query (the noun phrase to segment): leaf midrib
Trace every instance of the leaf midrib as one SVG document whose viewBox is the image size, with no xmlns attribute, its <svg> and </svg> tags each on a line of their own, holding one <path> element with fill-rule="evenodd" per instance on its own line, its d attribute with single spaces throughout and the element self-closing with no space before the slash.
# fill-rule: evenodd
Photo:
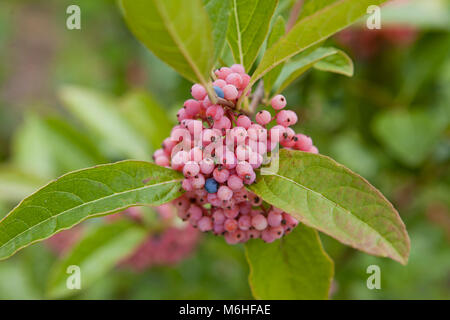
<svg viewBox="0 0 450 320">
<path fill-rule="evenodd" d="M 182 54 L 185 58 L 191 67 L 201 83 L 206 87 L 207 83 L 203 75 L 197 67 L 187 50 L 182 43 L 179 38 L 177 33 L 174 29 L 170 19 L 167 15 L 167 13 L 158 0 L 155 2 L 155 6 L 159 13 L 169 34 L 171 35 L 173 40 L 180 50 Z"/>
<path fill-rule="evenodd" d="M 323 8 L 304 18 L 297 22 L 296 25 L 300 24 L 312 19 L 314 17 L 321 14 L 325 11 L 327 11 L 339 4 L 346 2 L 351 0 L 338 0 L 332 4 Z M 302 51 L 289 55 L 283 59 L 279 61 L 278 65 L 286 61 L 292 57 L 300 53 L 316 44 L 329 37 L 330 36 L 325 36 L 327 37 L 322 37 L 308 46 L 304 47 Z M 248 88 L 251 88 L 256 82 L 270 71 L 276 67 L 275 66 L 268 70 L 263 73 L 257 74 L 255 70 L 256 77 L 251 82 L 245 90 L 245 94 L 248 90 Z M 281 38 L 275 43 L 273 45 L 271 49 L 277 46 L 284 38 L 288 36 L 287 34 Z M 337 31 L 341 30 L 343 28 L 339 28 Z"/>
<path fill-rule="evenodd" d="M 308 188 L 305 186 L 293 180 L 286 177 L 280 175 L 276 173 L 272 173 L 272 175 L 293 183 L 303 189 L 311 192 L 319 196 L 333 204 L 337 207 L 341 209 L 349 215 L 354 218 L 361 222 L 365 225 L 371 230 L 373 231 L 382 238 L 384 242 L 388 244 L 388 245 L 393 251 L 397 253 L 398 257 L 403 261 L 404 260 L 402 254 L 394 247 L 390 241 L 389 241 L 375 229 L 367 223 L 356 216 L 352 214 L 352 212 L 347 209 L 344 208 L 337 203 L 329 199 L 324 195 L 323 194 Z M 315 227 L 318 228 L 319 230 L 319 227 Z M 325 232 L 324 230 L 321 231 Z"/>
<path fill-rule="evenodd" d="M 237 7 L 237 0 L 233 0 L 234 12 L 233 12 L 235 17 L 237 32 L 237 38 L 239 54 L 239 60 L 242 65 L 244 64 L 243 57 L 242 42 L 241 33 Z"/>
<path fill-rule="evenodd" d="M 173 180 L 167 181 L 156 184 L 151 185 L 138 188 L 121 192 L 111 194 L 105 197 L 99 198 L 92 201 L 84 202 L 84 203 L 56 214 L 38 223 L 23 231 L 6 242 L 0 246 L 0 250 L 6 246 L 12 241 L 16 239 L 25 233 L 46 222 L 50 220 L 56 219 L 56 218 L 73 210 L 75 210 L 84 206 L 93 204 L 99 201 L 107 199 L 115 196 L 147 189 L 148 188 L 150 189 L 154 187 L 181 181 L 181 179 L 175 179 Z M 85 218 L 101 214 L 103 213 L 98 213 L 91 215 L 87 215 Z M 20 247 L 13 252 L 16 252 L 25 246 Z M 83 218 L 80 222 L 85 220 Z M 2 259 L 0 256 L 0 260 Z M 65 229 L 60 229 L 63 230 Z"/>
</svg>

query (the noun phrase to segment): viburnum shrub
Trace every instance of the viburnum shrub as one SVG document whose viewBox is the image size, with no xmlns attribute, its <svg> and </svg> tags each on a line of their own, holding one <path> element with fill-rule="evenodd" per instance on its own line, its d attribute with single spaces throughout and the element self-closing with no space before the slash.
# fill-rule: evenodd
<svg viewBox="0 0 450 320">
<path fill-rule="evenodd" d="M 25 199 L 0 222 L 0 259 L 5 259 L 24 247 L 75 226 L 86 219 L 108 215 L 139 206 L 157 207 L 171 202 L 177 207 L 179 216 L 201 231 L 223 235 L 228 243 L 245 242 L 246 255 L 251 270 L 249 280 L 254 298 L 271 299 L 323 299 L 328 297 L 333 275 L 333 263 L 324 250 L 318 235 L 318 230 L 347 245 L 370 254 L 390 258 L 403 264 L 407 263 L 410 248 L 409 237 L 398 213 L 385 197 L 366 180 L 318 151 L 309 136 L 294 131 L 302 113 L 290 110 L 282 91 L 306 71 L 312 69 L 352 76 L 353 62 L 343 51 L 326 45 L 325 40 L 363 17 L 369 6 L 383 4 L 385 0 L 339 0 L 313 1 L 298 2 L 290 9 L 288 24 L 283 16 L 288 5 L 279 6 L 279 0 L 121 0 L 121 10 L 129 27 L 139 40 L 158 57 L 194 84 L 191 91 L 192 99 L 187 99 L 177 115 L 178 123 L 153 156 L 155 162 L 128 160 L 72 172 L 53 181 Z M 84 256 L 91 281 L 109 267 L 124 259 L 127 253 L 145 240 L 148 234 L 142 226 L 124 219 L 106 225 L 83 238 L 74 251 L 56 268 L 51 281 L 52 295 L 57 296 L 65 292 L 66 268 L 80 263 L 80 257 Z M 119 148 L 133 149 L 133 140 L 118 133 L 111 144 Z M 98 252 L 105 263 L 95 269 L 90 258 Z M 163 244 L 156 253 L 164 255 L 167 248 Z M 110 250 L 110 243 L 117 244 L 117 250 Z M 86 100 L 78 99 L 84 108 Z M 153 243 L 148 244 L 154 254 Z"/>
</svg>

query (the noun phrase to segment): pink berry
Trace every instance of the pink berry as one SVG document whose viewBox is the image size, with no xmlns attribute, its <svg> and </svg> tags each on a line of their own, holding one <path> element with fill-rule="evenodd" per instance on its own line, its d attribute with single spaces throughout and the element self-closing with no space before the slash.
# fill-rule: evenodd
<svg viewBox="0 0 450 320">
<path fill-rule="evenodd" d="M 191 177 L 195 176 L 200 173 L 200 168 L 198 164 L 192 161 L 186 163 L 183 169 L 183 174 L 187 177 Z"/>
<path fill-rule="evenodd" d="M 235 64 L 231 66 L 231 70 L 236 73 L 243 74 L 245 74 L 245 69 L 243 65 L 239 64 Z"/>
<path fill-rule="evenodd" d="M 270 112 L 266 111 L 268 110 L 264 110 L 257 113 L 255 118 L 256 118 L 257 123 L 263 126 L 264 126 L 271 122 L 272 118 Z"/>
<path fill-rule="evenodd" d="M 248 230 L 247 234 L 250 239 L 255 239 L 260 238 L 261 234 L 261 232 L 257 230 L 253 229 L 252 230 Z"/>
<path fill-rule="evenodd" d="M 251 222 L 253 227 L 257 230 L 261 231 L 267 228 L 268 224 L 267 219 L 261 214 L 257 214 L 259 215 L 253 216 Z"/>
<path fill-rule="evenodd" d="M 266 229 L 261 232 L 261 239 L 267 243 L 271 243 L 275 241 L 276 239 L 272 233 L 268 230 Z"/>
<path fill-rule="evenodd" d="M 237 126 L 243 127 L 243 128 L 247 129 L 251 126 L 252 122 L 251 122 L 250 118 L 244 115 L 240 115 L 237 119 L 236 122 Z"/>
<path fill-rule="evenodd" d="M 206 114 L 207 116 L 212 118 L 214 120 L 220 120 L 224 115 L 224 111 L 222 106 L 218 105 L 212 105 L 207 109 Z"/>
<path fill-rule="evenodd" d="M 319 154 L 319 151 L 317 147 L 313 146 L 309 149 L 309 151 L 307 152 L 315 154 Z"/>
<path fill-rule="evenodd" d="M 250 216 L 246 215 L 239 217 L 238 224 L 240 229 L 245 231 L 250 229 L 250 228 L 252 225 L 252 219 Z"/>
<path fill-rule="evenodd" d="M 283 236 L 284 232 L 284 228 L 282 226 L 278 226 L 276 227 L 271 227 L 269 230 L 269 232 L 272 234 L 270 235 L 276 239 L 279 239 Z"/>
<path fill-rule="evenodd" d="M 235 175 L 231 175 L 228 179 L 227 184 L 230 189 L 234 191 L 237 191 L 243 188 L 244 184 L 243 185 L 243 181 L 239 176 Z"/>
<path fill-rule="evenodd" d="M 233 100 L 237 99 L 239 94 L 238 91 L 234 85 L 227 85 L 223 87 L 224 95 L 225 99 L 228 100 Z"/>
<path fill-rule="evenodd" d="M 211 174 L 214 170 L 215 166 L 214 161 L 210 158 L 206 158 L 202 160 L 201 160 L 199 164 L 201 173 L 205 175 L 207 175 Z"/>
<path fill-rule="evenodd" d="M 225 183 L 229 177 L 230 174 L 229 170 L 226 169 L 222 167 L 216 167 L 218 168 L 214 169 L 213 174 L 214 179 L 219 183 Z"/>
<path fill-rule="evenodd" d="M 223 224 L 225 222 L 226 218 L 222 209 L 217 209 L 213 214 L 212 216 L 214 224 Z"/>
<path fill-rule="evenodd" d="M 196 205 L 191 205 L 188 210 L 188 218 L 196 221 L 200 220 L 203 214 L 203 213 L 200 207 Z"/>
<path fill-rule="evenodd" d="M 198 100 L 202 100 L 206 97 L 207 93 L 205 89 L 202 85 L 198 84 L 194 84 L 191 89 L 191 93 L 194 99 Z"/>
<path fill-rule="evenodd" d="M 220 88 L 224 88 L 227 84 L 228 83 L 224 80 L 221 79 L 217 80 L 213 82 L 213 86 L 216 86 Z"/>
<path fill-rule="evenodd" d="M 224 201 L 227 201 L 231 199 L 233 195 L 233 192 L 229 187 L 225 186 L 221 186 L 218 191 L 217 194 L 218 198 Z"/>
<path fill-rule="evenodd" d="M 186 191 L 192 191 L 194 189 L 192 185 L 191 180 L 187 179 L 184 179 L 182 183 L 182 188 Z"/>
<path fill-rule="evenodd" d="M 240 177 L 242 178 L 252 173 L 253 172 L 253 168 L 252 167 L 249 163 L 245 161 L 240 161 L 236 167 L 236 171 L 239 176 Z"/>
<path fill-rule="evenodd" d="M 286 107 L 287 103 L 287 102 L 284 96 L 282 95 L 277 95 L 271 100 L 271 104 L 274 110 L 280 110 Z"/>
<path fill-rule="evenodd" d="M 196 189 L 200 189 L 204 187 L 205 183 L 205 179 L 203 175 L 201 174 L 199 174 L 194 177 L 193 177 L 191 182 L 193 187 Z"/>
<path fill-rule="evenodd" d="M 209 231 L 213 229 L 213 224 L 211 219 L 212 218 L 204 216 L 206 217 L 203 217 L 199 220 L 197 225 L 198 225 L 199 230 L 203 232 Z"/>
<path fill-rule="evenodd" d="M 239 208 L 238 206 L 232 206 L 229 208 L 224 209 L 224 214 L 226 218 L 232 219 L 236 218 L 239 214 L 240 213 Z"/>
<path fill-rule="evenodd" d="M 194 116 L 198 114 L 200 110 L 201 105 L 198 101 L 191 99 L 190 99 L 186 101 L 184 105 L 186 112 L 187 115 L 190 116 Z"/>
<path fill-rule="evenodd" d="M 215 72 L 217 73 L 216 74 L 220 79 L 224 80 L 228 77 L 227 76 L 234 72 L 229 68 L 225 67 L 224 67 Z"/>
<path fill-rule="evenodd" d="M 236 73 L 231 73 L 231 74 L 227 76 L 226 80 L 227 84 L 235 86 L 237 88 L 241 88 L 242 84 L 242 78 L 240 74 Z"/>
<path fill-rule="evenodd" d="M 283 218 L 282 215 L 283 214 L 277 213 L 272 210 L 272 211 L 269 212 L 268 217 L 268 224 L 272 227 L 277 227 L 281 225 L 281 222 Z"/>
<path fill-rule="evenodd" d="M 223 129 L 230 129 L 231 127 L 231 122 L 229 118 L 224 116 L 220 119 L 215 121 L 214 122 L 213 128 L 216 129 L 222 130 Z"/>
<path fill-rule="evenodd" d="M 168 157 L 164 155 L 165 156 L 160 156 L 155 158 L 155 164 L 159 165 L 160 166 L 165 166 L 163 167 L 169 166 L 170 162 Z"/>
<path fill-rule="evenodd" d="M 238 222 L 234 219 L 227 219 L 224 223 L 224 227 L 226 231 L 231 232 L 237 230 L 238 226 Z"/>
<path fill-rule="evenodd" d="M 278 142 L 283 140 L 284 136 L 285 132 L 286 134 L 286 129 L 285 127 L 280 125 L 277 125 L 273 127 L 270 130 L 270 140 L 275 142 L 276 141 Z"/>
<path fill-rule="evenodd" d="M 297 134 L 294 138 L 295 143 L 295 147 L 297 150 L 306 151 L 310 150 L 313 145 L 312 139 L 309 137 L 303 134 Z"/>
</svg>

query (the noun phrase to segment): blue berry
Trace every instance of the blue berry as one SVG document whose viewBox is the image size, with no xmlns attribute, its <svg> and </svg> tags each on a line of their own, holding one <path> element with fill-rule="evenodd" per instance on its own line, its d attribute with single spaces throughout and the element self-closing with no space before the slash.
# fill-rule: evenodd
<svg viewBox="0 0 450 320">
<path fill-rule="evenodd" d="M 208 193 L 215 193 L 217 192 L 219 187 L 219 183 L 214 179 L 212 178 L 210 178 L 206 180 L 205 184 L 205 188 Z"/>
<path fill-rule="evenodd" d="M 217 86 L 215 86 L 213 87 L 218 97 L 223 99 L 225 96 L 224 91 L 222 90 L 223 89 Z"/>
</svg>

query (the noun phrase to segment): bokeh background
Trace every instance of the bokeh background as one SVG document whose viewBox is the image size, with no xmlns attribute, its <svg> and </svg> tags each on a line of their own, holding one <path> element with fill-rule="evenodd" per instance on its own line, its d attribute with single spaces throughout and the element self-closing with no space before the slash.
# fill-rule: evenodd
<svg viewBox="0 0 450 320">
<path fill-rule="evenodd" d="M 366 178 L 384 193 L 398 210 L 407 227 L 411 240 L 410 263 L 405 267 L 391 260 L 365 255 L 321 234 L 325 249 L 335 262 L 335 279 L 330 296 L 335 299 L 450 299 L 450 43 L 450 2 L 445 0 L 410 0 L 383 10 L 381 30 L 366 30 L 361 23 L 327 41 L 347 51 L 356 64 L 353 78 L 312 70 L 288 88 L 286 95 L 290 104 L 300 115 L 299 130 L 313 137 L 321 153 L 332 157 Z M 150 160 L 152 152 L 167 135 L 175 118 L 174 114 L 189 94 L 190 84 L 158 60 L 132 36 L 121 17 L 116 1 L 108 0 L 2 0 L 0 4 L 0 218 L 23 198 L 48 181 L 69 171 L 102 163 L 131 158 Z M 67 298 L 85 299 L 252 299 L 247 281 L 248 271 L 242 246 L 227 246 L 223 240 L 212 236 L 203 236 L 189 253 L 179 262 L 136 270 L 117 266 L 86 288 Z M 0 262 L 0 299 L 40 299 L 48 297 L 47 284 L 52 267 L 62 257 L 48 241 L 27 248 L 8 260 Z M 81 6 L 82 30 L 66 29 L 66 9 L 71 3 Z M 373 264 L 380 265 L 382 274 L 381 290 L 368 290 L 366 268 Z M 281 0 L 279 13 L 288 15 L 292 0 Z M 103 223 L 98 219 L 86 222 L 87 228 Z"/>
</svg>

